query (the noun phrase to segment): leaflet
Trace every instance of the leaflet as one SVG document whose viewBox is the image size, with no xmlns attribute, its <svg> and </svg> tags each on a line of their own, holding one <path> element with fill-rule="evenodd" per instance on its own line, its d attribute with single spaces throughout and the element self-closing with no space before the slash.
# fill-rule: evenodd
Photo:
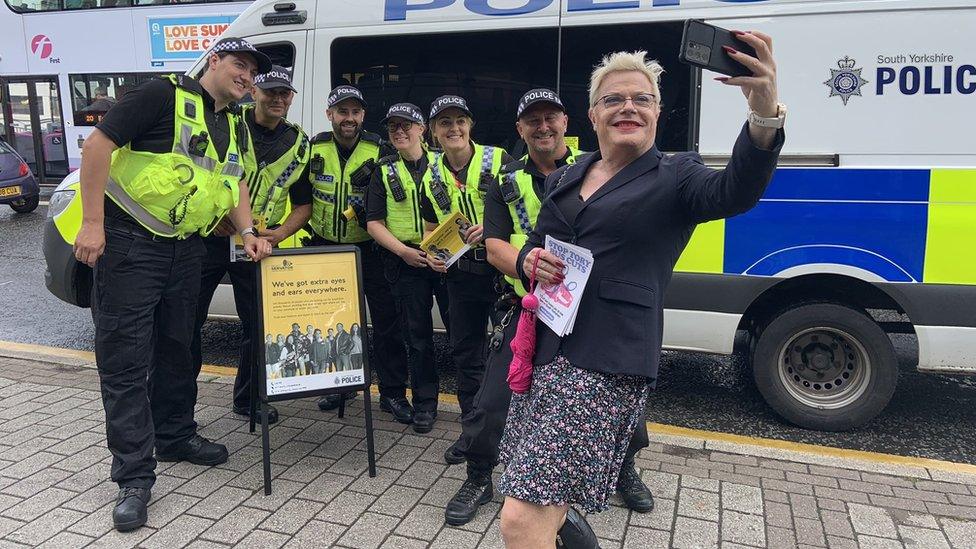
<svg viewBox="0 0 976 549">
<path fill-rule="evenodd" d="M 538 284 L 533 292 L 539 300 L 540 306 L 537 315 L 554 333 L 561 337 L 571 333 L 574 326 L 579 304 L 593 266 L 593 257 L 590 250 L 555 239 L 546 235 L 545 250 L 562 260 L 565 265 L 563 281 L 559 284 Z"/>
<path fill-rule="evenodd" d="M 444 262 L 448 268 L 454 263 L 472 247 L 465 242 L 464 236 L 471 225 L 470 221 L 460 212 L 454 212 L 441 223 L 431 234 L 424 238 L 421 244 L 421 250 Z"/>
<path fill-rule="evenodd" d="M 251 261 L 245 250 L 242 237 L 236 233 L 229 238 L 230 254 L 230 262 L 238 262 Z M 267 226 L 265 218 L 262 216 L 253 217 L 253 225 L 257 232 L 265 231 Z"/>
</svg>

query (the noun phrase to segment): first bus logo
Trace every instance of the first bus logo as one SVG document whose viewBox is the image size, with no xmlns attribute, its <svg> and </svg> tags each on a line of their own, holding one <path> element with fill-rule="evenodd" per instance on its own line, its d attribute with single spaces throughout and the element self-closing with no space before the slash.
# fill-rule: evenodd
<svg viewBox="0 0 976 549">
<path fill-rule="evenodd" d="M 31 40 L 31 51 L 42 60 L 46 59 L 53 63 L 58 63 L 60 59 L 51 57 L 53 50 L 53 42 L 48 36 L 41 34 L 37 34 Z"/>
</svg>

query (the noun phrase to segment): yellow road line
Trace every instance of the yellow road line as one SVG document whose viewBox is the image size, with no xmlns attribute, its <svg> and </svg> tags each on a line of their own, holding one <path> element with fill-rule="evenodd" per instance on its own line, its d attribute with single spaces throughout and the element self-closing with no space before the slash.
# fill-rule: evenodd
<svg viewBox="0 0 976 549">
<path fill-rule="evenodd" d="M 774 439 L 763 438 L 694 429 L 651 422 L 647 422 L 648 431 L 652 433 L 759 447 L 808 453 L 822 456 L 919 467 L 957 473 L 976 474 L 976 465 L 939 460 L 847 449 Z M 94 362 L 95 358 L 92 352 L 47 346 L 4 341 L 0 341 L 0 352 L 37 354 L 57 357 L 74 358 Z M 213 365 L 203 365 L 202 372 L 212 375 L 225 376 L 236 376 L 236 368 Z M 439 402 L 459 405 L 455 395 L 440 393 Z M 371 385 L 371 394 L 378 395 L 378 387 Z"/>
</svg>

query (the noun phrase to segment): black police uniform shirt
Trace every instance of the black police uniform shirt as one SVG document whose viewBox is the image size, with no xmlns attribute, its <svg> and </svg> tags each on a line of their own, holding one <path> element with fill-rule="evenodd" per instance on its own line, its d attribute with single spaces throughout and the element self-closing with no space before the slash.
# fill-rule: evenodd
<svg viewBox="0 0 976 549">
<path fill-rule="evenodd" d="M 421 216 L 426 221 L 437 225 L 439 222 L 436 212 L 429 198 L 428 193 L 424 192 L 421 196 L 420 205 Z M 447 160 L 446 154 L 443 158 L 443 162 L 451 173 L 456 181 L 463 181 L 466 176 L 471 163 L 476 159 L 472 156 L 468 163 L 459 169 L 455 170 Z M 501 165 L 504 165 L 514 160 L 506 151 L 502 151 Z M 456 184 L 453 181 L 449 183 L 445 181 L 445 184 Z M 478 158 L 479 164 L 482 159 Z"/>
<path fill-rule="evenodd" d="M 515 231 L 514 223 L 508 205 L 503 198 L 500 185 L 491 186 L 484 199 L 485 207 L 483 229 L 484 239 L 493 238 L 507 241 Z M 540 200 L 544 199 L 546 176 L 542 174 L 530 157 L 528 157 L 524 171 L 530 175 L 535 193 Z M 555 162 L 557 168 L 566 164 L 572 152 L 567 149 L 566 154 Z"/>
<path fill-rule="evenodd" d="M 142 84 L 124 95 L 106 114 L 96 127 L 120 148 L 129 143 L 134 151 L 157 153 L 172 152 L 175 127 L 175 86 L 167 79 L 156 78 Z M 194 79 L 184 78 L 185 86 L 199 93 L 204 101 L 204 118 L 210 139 L 220 157 L 224 156 L 230 141 L 229 124 L 225 112 L 230 106 L 218 112 L 214 111 L 215 103 L 211 95 Z M 128 220 L 132 219 L 107 196 L 105 202 L 105 217 Z"/>
<path fill-rule="evenodd" d="M 250 133 L 256 160 L 258 166 L 270 164 L 279 159 L 293 147 L 300 133 L 293 127 L 284 123 L 279 123 L 273 130 L 257 123 L 253 109 L 248 109 L 244 117 Z M 309 178 L 309 167 L 307 162 L 301 177 L 289 187 L 289 196 L 292 206 L 309 205 L 312 200 L 312 188 Z M 250 201 L 253 210 L 257 192 L 257 185 L 254 189 L 249 189 L 251 194 Z"/>
<path fill-rule="evenodd" d="M 367 208 L 367 221 L 385 221 L 387 214 L 387 190 L 382 178 L 383 168 L 375 170 L 372 174 L 368 189 L 366 204 Z M 402 159 L 408 171 L 411 175 L 418 189 L 422 188 L 423 177 L 428 167 L 427 155 L 423 154 L 417 161 L 410 161 Z"/>
</svg>

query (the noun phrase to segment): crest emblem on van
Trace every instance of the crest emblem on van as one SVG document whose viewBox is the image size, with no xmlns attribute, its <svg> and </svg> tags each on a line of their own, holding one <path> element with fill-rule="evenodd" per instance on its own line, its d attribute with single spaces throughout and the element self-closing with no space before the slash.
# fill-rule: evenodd
<svg viewBox="0 0 976 549">
<path fill-rule="evenodd" d="M 830 88 L 830 93 L 828 97 L 839 96 L 845 106 L 848 102 L 851 96 L 862 96 L 861 87 L 869 82 L 861 76 L 862 68 L 856 68 L 856 61 L 848 56 L 837 61 L 838 69 L 830 69 L 830 78 L 823 83 Z"/>
</svg>

